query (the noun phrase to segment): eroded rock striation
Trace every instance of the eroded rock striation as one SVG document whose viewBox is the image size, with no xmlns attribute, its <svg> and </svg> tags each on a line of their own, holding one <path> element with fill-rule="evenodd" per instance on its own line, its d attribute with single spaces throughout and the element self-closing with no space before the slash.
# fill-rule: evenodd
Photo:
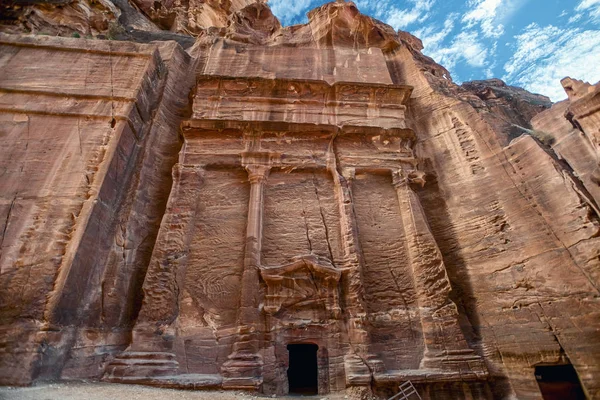
<svg viewBox="0 0 600 400">
<path fill-rule="evenodd" d="M 91 379 L 179 388 L 252 390 L 266 394 L 356 392 L 387 396 L 409 380 L 424 399 L 538 399 L 571 391 L 600 399 L 600 197 L 598 88 L 570 79 L 563 81 L 569 100 L 553 105 L 545 98 L 493 79 L 455 85 L 445 69 L 423 54 L 420 40 L 362 14 L 352 2 L 333 1 L 310 12 L 308 24 L 283 28 L 264 2 L 237 1 L 177 2 L 108 2 L 106 18 L 116 21 L 121 42 L 15 34 L 42 17 L 60 33 L 65 28 L 46 15 L 69 19 L 80 0 L 65 7 L 53 3 L 9 8 L 16 14 L 0 35 L 0 134 L 5 141 L 0 182 L 0 384 L 23 385 L 47 379 Z M 110 28 L 97 27 L 92 34 L 104 35 Z"/>
</svg>

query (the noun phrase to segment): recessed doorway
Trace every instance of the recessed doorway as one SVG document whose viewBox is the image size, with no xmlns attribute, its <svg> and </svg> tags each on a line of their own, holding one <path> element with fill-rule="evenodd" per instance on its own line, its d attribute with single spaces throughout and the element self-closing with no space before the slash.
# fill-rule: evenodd
<svg viewBox="0 0 600 400">
<path fill-rule="evenodd" d="M 539 366 L 535 367 L 535 375 L 544 400 L 585 400 L 586 398 L 575 370 L 571 364 L 563 365 Z"/>
<path fill-rule="evenodd" d="M 317 354 L 318 346 L 314 344 L 289 344 L 287 347 L 289 354 L 289 367 L 287 372 L 289 387 L 289 393 L 293 394 L 314 395 L 318 394 L 318 377 Z"/>
</svg>

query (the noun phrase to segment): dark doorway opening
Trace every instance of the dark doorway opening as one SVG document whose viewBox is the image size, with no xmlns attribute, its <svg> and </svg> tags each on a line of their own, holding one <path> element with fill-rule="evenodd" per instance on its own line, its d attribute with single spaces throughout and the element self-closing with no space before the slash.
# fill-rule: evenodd
<svg viewBox="0 0 600 400">
<path fill-rule="evenodd" d="M 585 400 L 586 398 L 575 370 L 571 364 L 565 365 L 541 366 L 535 367 L 535 375 L 544 400 Z"/>
<path fill-rule="evenodd" d="M 289 367 L 287 373 L 289 385 L 289 393 L 295 394 L 314 395 L 318 394 L 318 377 L 317 354 L 318 346 L 314 344 L 289 344 L 287 347 L 289 354 Z"/>
</svg>

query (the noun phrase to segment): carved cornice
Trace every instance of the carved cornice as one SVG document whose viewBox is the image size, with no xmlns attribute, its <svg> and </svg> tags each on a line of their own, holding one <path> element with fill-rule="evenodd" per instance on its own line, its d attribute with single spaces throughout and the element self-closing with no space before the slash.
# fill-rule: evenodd
<svg viewBox="0 0 600 400">
<path fill-rule="evenodd" d="M 331 124 L 292 123 L 283 121 L 248 121 L 205 118 L 206 119 L 192 119 L 183 121 L 181 125 L 185 140 L 188 140 L 210 134 L 228 131 L 229 132 L 237 132 L 242 135 L 250 131 L 259 132 L 279 132 L 300 133 L 308 135 L 313 134 L 330 134 L 333 136 L 340 136 L 352 134 L 371 135 L 384 135 L 401 137 L 413 140 L 416 139 L 415 133 L 411 129 L 405 128 L 391 128 L 345 124 L 340 126 Z"/>
<path fill-rule="evenodd" d="M 298 124 L 346 126 L 352 126 L 370 128 L 407 129 L 405 115 L 412 88 L 408 86 L 385 84 L 337 82 L 332 84 L 323 81 L 212 76 L 202 76 L 198 81 L 193 106 L 193 120 L 208 120 L 223 121 L 224 128 L 236 121 L 241 123 L 250 122 L 259 122 L 281 125 L 275 130 L 285 130 L 287 126 Z"/>
<path fill-rule="evenodd" d="M 270 79 L 258 77 L 237 77 L 214 75 L 203 75 L 197 78 L 196 98 L 201 99 L 220 99 L 228 96 L 233 97 L 242 97 L 253 101 L 262 100 L 274 101 L 279 100 L 290 103 L 297 101 L 323 103 L 337 105 L 349 103 L 405 109 L 413 89 L 413 86 L 388 84 L 357 82 L 336 82 L 331 84 L 323 80 L 295 79 Z"/>
</svg>

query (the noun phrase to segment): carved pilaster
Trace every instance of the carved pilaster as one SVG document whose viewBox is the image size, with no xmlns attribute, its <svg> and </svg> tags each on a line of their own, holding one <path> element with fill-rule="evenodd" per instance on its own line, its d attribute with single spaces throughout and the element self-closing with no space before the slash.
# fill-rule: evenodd
<svg viewBox="0 0 600 400">
<path fill-rule="evenodd" d="M 151 330 L 155 331 L 158 324 L 167 327 L 177 318 L 179 311 L 178 307 L 179 303 L 177 296 L 187 268 L 187 256 L 189 249 L 189 238 L 193 237 L 194 222 L 197 217 L 199 194 L 203 186 L 205 172 L 203 166 L 186 166 L 177 163 L 173 169 L 173 187 L 162 224 L 163 229 L 160 231 L 144 284 L 144 302 L 138 318 L 134 334 L 134 346 L 135 344 L 135 332 L 142 329 L 143 325 L 149 325 Z"/>
<path fill-rule="evenodd" d="M 259 308 L 260 300 L 260 273 L 263 218 L 263 198 L 264 186 L 270 170 L 270 166 L 258 164 L 246 164 L 246 168 L 251 186 L 250 191 L 243 272 L 241 283 L 241 294 L 240 307 L 238 313 L 238 337 L 233 346 L 233 351 L 228 360 L 222 367 L 222 372 L 224 377 L 223 388 L 258 389 L 262 383 L 262 359 L 259 353 L 261 314 Z"/>
<path fill-rule="evenodd" d="M 421 367 L 442 369 L 453 364 L 456 369 L 456 363 L 467 362 L 472 369 L 484 369 L 483 364 L 478 362 L 479 359 L 468 346 L 458 323 L 458 312 L 456 306 L 449 297 L 451 287 L 441 253 L 427 222 L 426 216 L 416 194 L 410 184 L 424 185 L 424 174 L 415 171 L 409 174 L 402 171 L 395 171 L 393 175 L 393 184 L 397 192 L 407 248 L 411 266 L 420 310 L 425 349 Z"/>
</svg>

